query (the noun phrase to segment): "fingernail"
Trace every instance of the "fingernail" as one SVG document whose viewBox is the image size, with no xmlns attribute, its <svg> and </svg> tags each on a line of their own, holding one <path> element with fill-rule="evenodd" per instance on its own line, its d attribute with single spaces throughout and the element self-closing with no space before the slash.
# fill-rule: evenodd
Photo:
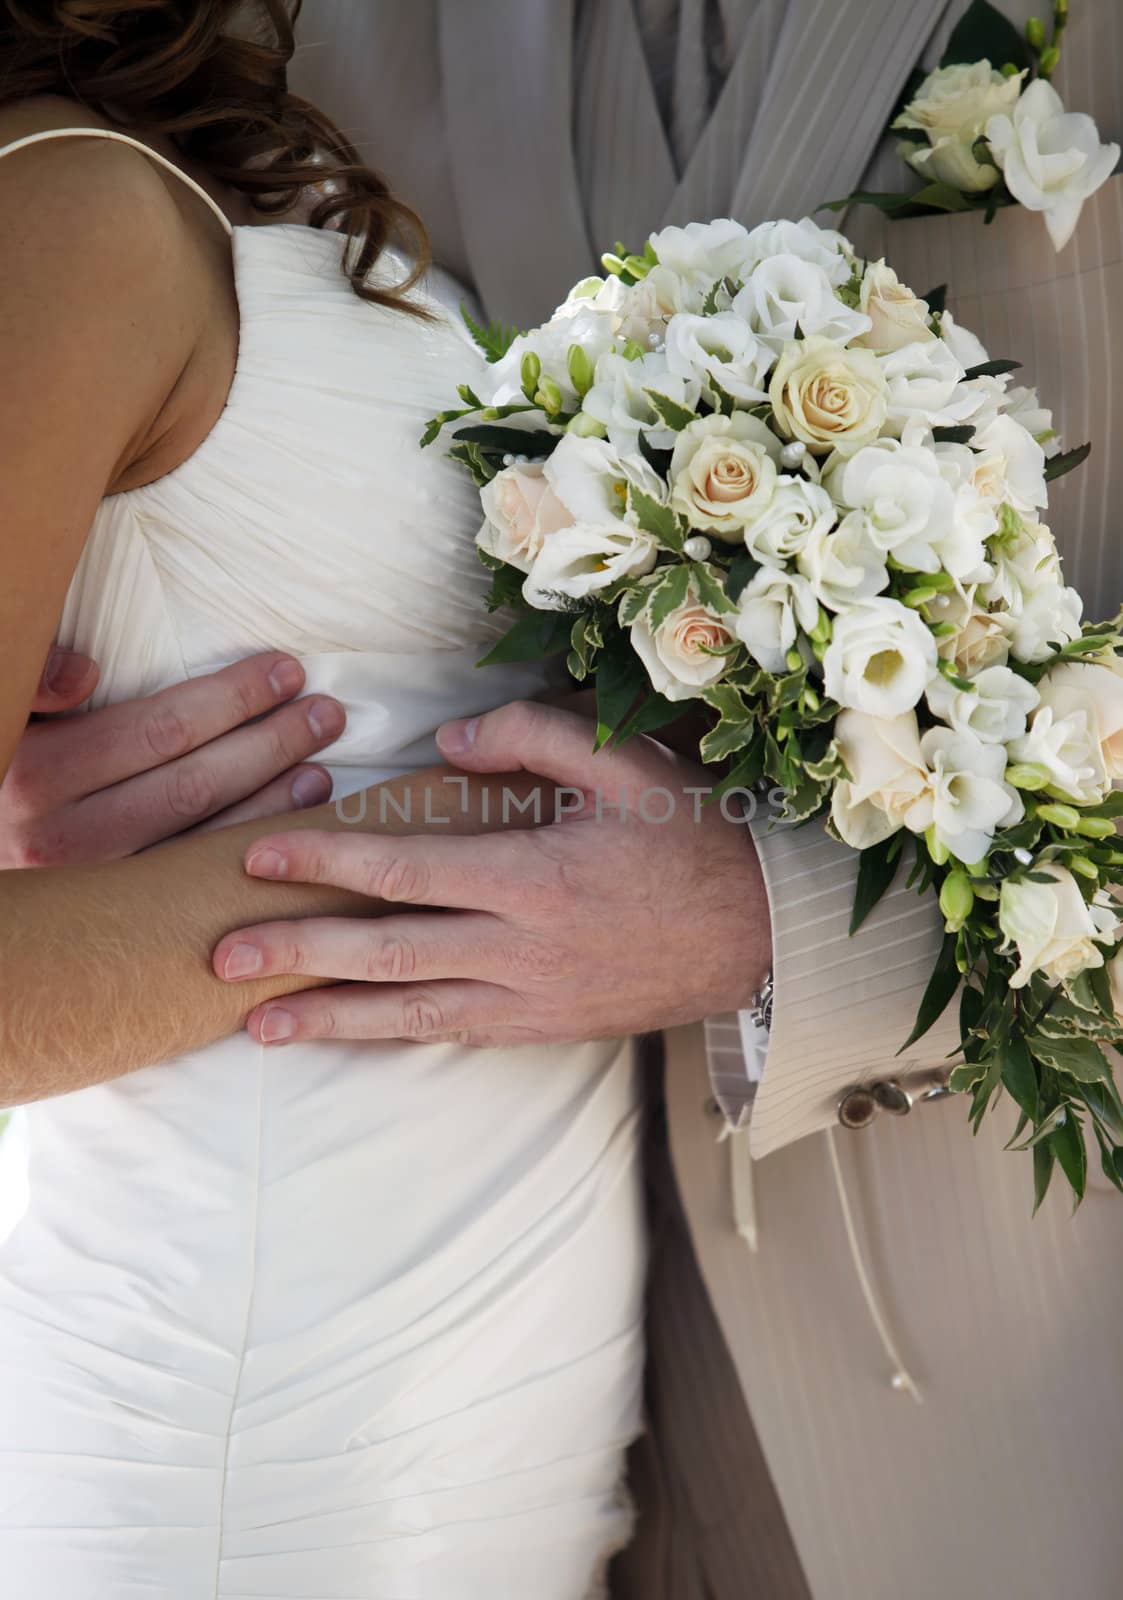
<svg viewBox="0 0 1123 1600">
<path fill-rule="evenodd" d="M 276 662 L 268 675 L 268 680 L 274 693 L 280 698 L 290 697 L 298 692 L 303 685 L 305 675 L 302 667 L 294 658 L 286 657 Z"/>
<path fill-rule="evenodd" d="M 436 737 L 438 746 L 445 755 L 458 755 L 466 753 L 474 744 L 481 718 L 477 716 L 470 719 L 453 721 L 445 724 L 439 729 Z"/>
<path fill-rule="evenodd" d="M 291 789 L 292 798 L 297 808 L 308 808 L 325 802 L 331 797 L 333 786 L 332 778 L 327 772 L 317 768 L 308 768 L 297 774 L 292 782 Z"/>
<path fill-rule="evenodd" d="M 250 976 L 261 971 L 263 964 L 262 954 L 258 948 L 248 943 L 240 942 L 232 946 L 226 957 L 223 967 L 223 975 L 228 979 L 236 979 Z"/>
<path fill-rule="evenodd" d="M 325 698 L 317 698 L 310 702 L 306 713 L 309 726 L 316 738 L 325 742 L 337 738 L 342 731 L 345 724 L 345 714 L 342 707 L 338 702 Z"/>
<path fill-rule="evenodd" d="M 271 1044 L 284 1042 L 292 1038 L 296 1031 L 296 1021 L 292 1014 L 283 1008 L 270 1006 L 262 1013 L 259 1025 L 259 1034 L 262 1042 Z"/>
<path fill-rule="evenodd" d="M 245 870 L 252 875 L 265 878 L 285 878 L 288 873 L 288 858 L 281 852 L 271 847 L 249 852 L 245 860 Z"/>
<path fill-rule="evenodd" d="M 53 645 L 44 670 L 43 679 L 45 688 L 50 692 L 64 697 L 78 687 L 89 671 L 89 659 L 83 655 Z"/>
</svg>

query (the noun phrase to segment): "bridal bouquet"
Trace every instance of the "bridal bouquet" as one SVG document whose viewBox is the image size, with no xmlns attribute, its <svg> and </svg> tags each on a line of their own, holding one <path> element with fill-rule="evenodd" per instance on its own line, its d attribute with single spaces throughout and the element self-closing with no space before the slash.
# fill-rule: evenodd
<svg viewBox="0 0 1123 1600">
<path fill-rule="evenodd" d="M 475 477 L 484 510 L 478 553 L 493 574 L 490 605 L 520 614 L 488 660 L 530 659 L 564 652 L 573 677 L 595 683 L 600 744 L 661 726 L 692 706 L 705 710 L 700 759 L 725 765 L 724 790 L 773 786 L 791 823 L 824 814 L 834 834 L 861 853 L 852 932 L 885 891 L 907 854 L 920 891 L 936 895 L 948 931 L 909 1044 L 935 1020 L 961 985 L 962 1056 L 949 1081 L 970 1096 L 974 1127 L 1001 1090 L 1018 1102 L 1020 1146 L 1032 1148 L 1038 1201 L 1058 1164 L 1079 1197 L 1086 1187 L 1085 1123 L 1097 1141 L 1107 1175 L 1123 1190 L 1123 1110 L 1104 1047 L 1123 1039 L 1112 990 L 1123 983 L 1123 927 L 1111 892 L 1123 879 L 1114 821 L 1123 808 L 1112 781 L 1123 774 L 1123 640 L 1116 623 L 1081 627 L 1081 597 L 1064 583 L 1054 539 L 1043 520 L 1048 481 L 1081 461 L 1088 447 L 1061 453 L 1048 410 L 944 308 L 942 290 L 919 297 L 883 262 L 861 262 L 846 239 L 805 219 L 745 228 L 730 220 L 663 229 L 637 254 L 606 255 L 606 276 L 582 280 L 545 325 L 527 334 L 470 324 L 490 363 L 426 432 L 425 444 L 449 430 L 451 454 Z"/>
</svg>

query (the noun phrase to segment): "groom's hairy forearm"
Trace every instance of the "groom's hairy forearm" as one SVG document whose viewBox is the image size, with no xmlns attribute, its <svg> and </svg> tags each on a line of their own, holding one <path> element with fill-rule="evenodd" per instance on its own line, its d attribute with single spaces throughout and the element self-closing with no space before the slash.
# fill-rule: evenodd
<svg viewBox="0 0 1123 1600">
<path fill-rule="evenodd" d="M 0 1107 L 25 1103 L 103 1081 L 202 1046 L 240 1029 L 253 1006 L 270 997 L 315 984 L 306 976 L 226 984 L 214 976 L 210 954 L 223 935 L 251 923 L 312 916 L 376 916 L 391 908 L 376 900 L 331 888 L 261 881 L 244 874 L 243 855 L 252 840 L 283 829 L 352 827 L 369 832 L 421 833 L 428 818 L 444 835 L 474 833 L 504 825 L 529 826 L 531 814 L 481 801 L 483 791 L 524 795 L 540 782 L 525 775 L 445 781 L 448 769 L 439 768 L 395 780 L 342 803 L 343 816 L 361 819 L 345 823 L 333 805 L 192 837 L 122 862 L 89 867 L 0 873 Z"/>
</svg>

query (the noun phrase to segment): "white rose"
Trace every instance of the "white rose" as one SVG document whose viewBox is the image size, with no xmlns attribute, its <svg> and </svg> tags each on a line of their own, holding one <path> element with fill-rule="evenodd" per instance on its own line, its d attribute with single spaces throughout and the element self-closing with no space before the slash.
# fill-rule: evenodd
<svg viewBox="0 0 1123 1600">
<path fill-rule="evenodd" d="M 970 865 L 985 858 L 996 830 L 1019 820 L 1025 812 L 1019 793 L 1005 781 L 1006 753 L 1002 745 L 984 744 L 973 735 L 938 726 L 927 731 L 919 743 L 928 771 L 926 789 L 906 814 L 906 825 L 917 834 L 932 829 L 937 841 L 961 862 Z"/>
<path fill-rule="evenodd" d="M 557 499 L 572 512 L 569 521 L 597 524 L 616 518 L 632 520 L 628 508 L 628 493 L 633 486 L 661 504 L 666 501 L 666 488 L 661 478 L 639 454 L 622 454 L 606 440 L 565 433 L 540 469 Z M 486 506 L 487 488 L 481 494 Z M 494 483 L 506 475 L 502 472 Z M 528 470 L 513 468 L 508 471 Z"/>
<path fill-rule="evenodd" d="M 837 296 L 830 279 L 822 267 L 793 255 L 778 255 L 767 259 L 754 269 L 733 302 L 733 309 L 776 355 L 784 345 L 795 338 L 797 327 L 804 336 L 817 334 L 843 345 L 870 330 L 871 318 L 845 305 Z"/>
<path fill-rule="evenodd" d="M 1101 145 L 1094 121 L 1088 115 L 1067 113 L 1053 85 L 1039 78 L 1029 85 L 1009 114 L 992 115 L 986 125 L 986 137 L 1014 197 L 1030 210 L 1042 212 L 1055 249 L 1061 250 L 1072 236 L 1083 204 L 1111 175 L 1120 156 L 1119 144 Z"/>
<path fill-rule="evenodd" d="M 881 552 L 892 554 L 897 564 L 910 570 L 936 573 L 943 564 L 941 552 L 944 541 L 954 528 L 955 498 L 932 452 L 922 448 L 904 448 L 890 440 L 865 448 L 833 467 L 827 480 L 831 495 L 843 505 L 866 514 L 873 542 Z M 982 557 L 981 541 L 976 561 Z"/>
<path fill-rule="evenodd" d="M 681 378 L 698 380 L 713 405 L 720 401 L 715 385 L 735 400 L 749 405 L 767 398 L 767 376 L 773 360 L 772 352 L 756 336 L 741 317 L 727 312 L 705 317 L 682 313 L 671 317 L 666 329 L 665 357 L 670 371 Z"/>
<path fill-rule="evenodd" d="M 971 689 L 958 688 L 939 674 L 929 684 L 926 697 L 933 715 L 950 725 L 955 731 L 970 734 L 986 744 L 1005 744 L 1024 735 L 1028 716 L 1038 703 L 1038 693 L 1035 687 L 1006 666 L 996 665 L 982 669 L 972 680 Z"/>
<path fill-rule="evenodd" d="M 830 612 L 846 611 L 856 600 L 874 597 L 888 586 L 889 576 L 883 553 L 877 549 L 870 535 L 868 520 L 863 513 L 851 513 L 845 517 L 834 531 L 828 531 L 820 523 L 812 530 L 797 557 L 798 571 L 809 581 L 818 600 Z"/>
<path fill-rule="evenodd" d="M 1086 903 L 1074 878 L 1068 870 L 1051 863 L 1035 866 L 1035 876 L 1047 876 L 1052 882 L 1042 883 L 1024 879 L 1007 879 L 1002 885 L 999 902 L 999 925 L 1008 942 L 1017 948 L 1020 965 L 1010 981 L 1011 988 L 1022 988 L 1039 971 L 1050 984 L 1064 984 L 1084 971 L 1104 965 L 1104 955 L 1098 945 L 1115 942 L 1117 922 L 1112 908 L 1101 903 Z"/>
<path fill-rule="evenodd" d="M 487 518 L 477 537 L 478 546 L 494 557 L 528 573 L 547 536 L 574 523 L 574 514 L 558 496 L 546 477 L 543 462 L 505 468 L 481 490 L 481 501 Z"/>
<path fill-rule="evenodd" d="M 1036 764 L 1049 774 L 1049 787 L 1080 804 L 1093 804 L 1102 799 L 1106 787 L 1095 730 L 1083 708 L 1062 715 L 1051 705 L 1041 705 L 1035 714 L 1028 732 L 1009 744 L 1009 757 L 1013 762 Z"/>
<path fill-rule="evenodd" d="M 765 671 L 781 675 L 788 670 L 786 656 L 795 644 L 800 630 L 808 633 L 818 620 L 818 604 L 809 583 L 798 574 L 770 567 L 762 567 L 753 577 L 741 595 L 735 630 L 753 658 Z"/>
<path fill-rule="evenodd" d="M 543 375 L 550 378 L 559 386 L 565 410 L 571 411 L 579 409 L 579 400 L 568 370 L 569 349 L 573 344 L 582 348 L 593 364 L 614 346 L 615 318 L 611 312 L 596 310 L 587 305 L 560 316 L 526 334 L 519 335 L 499 361 L 486 366 L 474 387 L 485 405 L 502 405 L 525 402 L 521 372 L 523 358 L 532 352 L 539 358 Z"/>
<path fill-rule="evenodd" d="M 1061 715 L 1081 707 L 1085 710 L 1098 742 L 1101 762 L 1106 778 L 1112 782 L 1123 780 L 1123 678 L 1116 672 L 1095 662 L 1060 662 L 1049 670 L 1040 686 L 1042 702 L 1051 706 Z"/>
<path fill-rule="evenodd" d="M 803 442 L 815 454 L 826 454 L 833 449 L 841 455 L 851 455 L 877 437 L 886 419 L 886 382 L 877 356 L 867 350 L 845 349 L 826 338 L 813 335 L 786 345 L 772 374 L 769 393 L 776 423 L 785 435 Z"/>
<path fill-rule="evenodd" d="M 1045 458 L 1043 449 L 1023 425 L 1010 415 L 1000 415 L 975 434 L 970 445 L 977 457 L 973 482 L 983 497 L 999 503 L 1006 501 L 1024 517 L 1034 518 L 1037 508 L 1047 505 L 1048 495 L 1044 474 Z"/>
<path fill-rule="evenodd" d="M 835 230 L 821 228 L 811 218 L 805 217 L 797 222 L 785 219 L 761 223 L 749 232 L 746 244 L 747 266 L 750 271 L 762 261 L 778 255 L 795 256 L 821 267 L 834 285 L 839 286 L 847 282 L 851 274 L 854 252 L 850 242 Z"/>
<path fill-rule="evenodd" d="M 630 636 L 633 645 L 645 666 L 654 689 L 668 700 L 679 701 L 697 697 L 703 689 L 718 681 L 726 669 L 729 657 L 722 651 L 735 642 L 727 620 L 692 598 L 669 614 L 654 632 L 643 618 L 631 627 Z"/>
<path fill-rule="evenodd" d="M 937 69 L 928 76 L 892 127 L 924 134 L 928 146 L 913 140 L 902 141 L 901 153 L 928 181 L 941 181 L 968 192 L 984 191 L 998 182 L 999 172 L 990 164 L 977 161 L 972 148 L 991 117 L 1014 108 L 1020 93 L 1023 74 L 1006 77 L 986 60 Z"/>
<path fill-rule="evenodd" d="M 749 256 L 749 234 L 742 224 L 723 217 L 708 223 L 691 222 L 683 227 L 669 226 L 651 235 L 649 240 L 660 265 L 683 280 L 705 291 L 716 280 L 727 277 L 739 280 L 745 273 Z"/>
<path fill-rule="evenodd" d="M 782 475 L 777 479 L 774 491 L 767 504 L 745 528 L 744 537 L 749 551 L 759 562 L 780 565 L 797 556 L 814 535 L 828 533 L 836 523 L 836 512 L 830 496 L 824 489 L 800 477 Z"/>
<path fill-rule="evenodd" d="M 523 595 L 529 605 L 541 610 L 559 610 L 558 598 L 583 599 L 625 576 L 644 574 L 652 569 L 657 559 L 657 546 L 650 536 L 626 523 L 614 522 L 597 525 L 581 523 L 559 530 L 546 539 L 523 586 Z"/>
<path fill-rule="evenodd" d="M 940 315 L 940 336 L 965 371 L 986 363 L 990 359 L 987 350 L 975 334 L 959 324 L 950 311 L 946 309 Z"/>
<path fill-rule="evenodd" d="M 889 719 L 917 706 L 936 667 L 937 657 L 934 638 L 917 613 L 891 598 L 879 597 L 859 601 L 835 619 L 832 638 L 823 658 L 826 694 L 838 704 Z"/>
<path fill-rule="evenodd" d="M 661 420 L 647 391 L 653 390 L 691 411 L 697 407 L 701 386 L 694 380 L 684 379 L 671 373 L 662 354 L 651 353 L 633 360 L 614 354 L 603 355 L 597 363 L 594 383 L 584 397 L 582 410 L 605 427 L 610 442 L 621 453 L 630 455 L 638 452 L 638 436 L 642 431 L 654 448 L 668 449 L 673 447 L 678 434 Z"/>
<path fill-rule="evenodd" d="M 893 269 L 882 260 L 867 265 L 860 288 L 859 310 L 871 320 L 869 329 L 853 342 L 880 352 L 890 352 L 912 342 L 929 340 L 935 337 L 929 326 L 929 305 L 900 281 Z"/>
<path fill-rule="evenodd" d="M 1009 389 L 1005 395 L 1003 410 L 1028 431 L 1042 448 L 1047 459 L 1059 453 L 1063 446 L 1055 428 L 1051 410 L 1042 406 L 1036 388 L 1021 386 Z"/>
<path fill-rule="evenodd" d="M 942 339 L 934 338 L 926 341 L 915 341 L 877 358 L 886 384 L 887 400 L 886 432 L 899 436 L 910 421 L 918 419 L 928 428 L 962 425 L 975 402 L 974 396 L 960 392 L 965 371 Z"/>
<path fill-rule="evenodd" d="M 744 412 L 735 412 L 729 417 L 716 414 L 697 419 L 676 435 L 669 473 L 672 507 L 688 519 L 691 526 L 710 532 L 726 542 L 740 542 L 744 528 L 771 500 L 776 482 L 780 442 L 761 420 Z"/>
<path fill-rule="evenodd" d="M 904 826 L 905 815 L 927 786 L 927 769 L 921 753 L 916 715 L 910 710 L 887 720 L 854 710 L 844 710 L 837 715 L 834 742 L 850 776 L 837 782 L 832 793 L 831 817 L 840 838 L 853 849 L 862 849 L 880 842 Z"/>
</svg>

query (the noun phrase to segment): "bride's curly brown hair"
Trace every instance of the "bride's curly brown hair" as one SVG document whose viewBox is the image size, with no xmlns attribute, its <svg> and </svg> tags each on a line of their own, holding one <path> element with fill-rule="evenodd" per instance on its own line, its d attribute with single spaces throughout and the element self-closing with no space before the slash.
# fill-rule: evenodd
<svg viewBox="0 0 1123 1600">
<path fill-rule="evenodd" d="M 420 220 L 360 158 L 354 146 L 324 113 L 287 89 L 287 67 L 294 50 L 294 27 L 303 0 L 13 0 L 0 0 L 0 105 L 44 94 L 65 96 L 137 134 L 164 135 L 217 180 L 246 195 L 257 213 L 283 215 L 311 190 L 315 197 L 306 219 L 312 227 L 337 229 L 348 236 L 342 267 L 357 295 L 367 301 L 416 312 L 404 295 L 429 265 L 427 238 Z M 415 263 L 409 277 L 390 288 L 366 282 L 367 273 L 390 241 L 400 244 Z"/>
</svg>

